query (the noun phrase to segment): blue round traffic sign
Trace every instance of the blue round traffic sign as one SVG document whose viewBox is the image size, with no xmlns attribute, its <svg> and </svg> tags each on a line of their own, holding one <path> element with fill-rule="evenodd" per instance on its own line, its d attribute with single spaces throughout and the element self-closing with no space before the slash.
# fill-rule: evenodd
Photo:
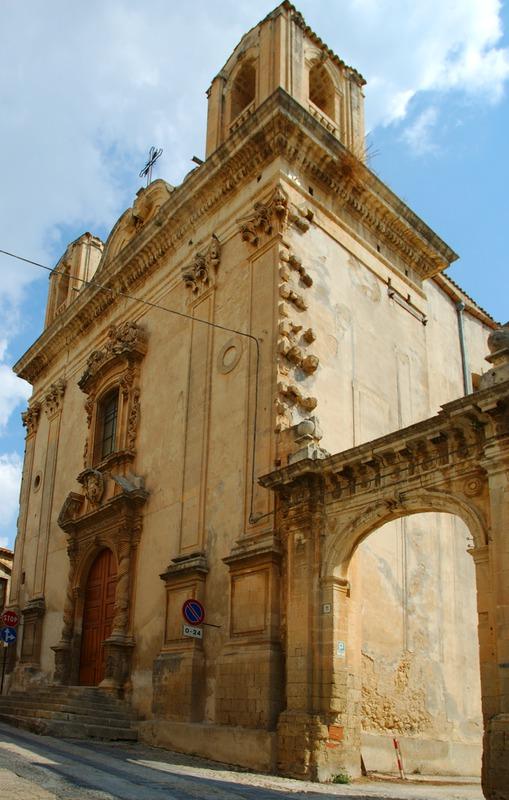
<svg viewBox="0 0 509 800">
<path fill-rule="evenodd" d="M 185 620 L 192 625 L 199 625 L 203 622 L 205 615 L 205 611 L 203 605 L 198 600 L 192 599 L 187 599 L 182 606 L 182 612 Z"/>
<path fill-rule="evenodd" d="M 5 627 L 0 630 L 0 639 L 6 644 L 10 644 L 16 641 L 17 635 L 17 630 L 13 627 Z"/>
</svg>

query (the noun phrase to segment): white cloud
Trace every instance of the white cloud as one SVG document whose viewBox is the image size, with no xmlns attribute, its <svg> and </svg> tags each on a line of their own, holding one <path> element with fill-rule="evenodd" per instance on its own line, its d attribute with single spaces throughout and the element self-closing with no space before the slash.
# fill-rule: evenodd
<svg viewBox="0 0 509 800">
<path fill-rule="evenodd" d="M 432 139 L 432 133 L 438 117 L 438 112 L 435 107 L 431 106 L 423 110 L 404 131 L 402 137 L 403 139 L 417 155 L 435 151 L 436 147 Z"/>
<path fill-rule="evenodd" d="M 8 357 L 7 348 L 7 339 L 0 339 L 0 434 L 7 424 L 10 416 L 16 407 L 21 403 L 25 403 L 30 396 L 31 392 L 31 388 L 29 384 L 15 375 L 9 365 L 4 362 L 5 357 Z"/>
<path fill-rule="evenodd" d="M 18 506 L 19 490 L 21 478 L 22 461 L 18 453 L 0 454 L 0 506 L 2 509 L 2 514 L 0 518 L 0 541 L 7 542 L 5 546 L 12 547 L 15 533 L 15 525 Z"/>
</svg>

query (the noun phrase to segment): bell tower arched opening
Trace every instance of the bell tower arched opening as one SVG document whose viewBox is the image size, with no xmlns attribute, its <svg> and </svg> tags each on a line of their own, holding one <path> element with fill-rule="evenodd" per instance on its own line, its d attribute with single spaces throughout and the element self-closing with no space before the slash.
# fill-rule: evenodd
<svg viewBox="0 0 509 800">
<path fill-rule="evenodd" d="M 334 122 L 336 117 L 335 104 L 335 90 L 333 82 L 326 68 L 323 63 L 319 62 L 313 65 L 309 72 L 309 100 Z"/>
<path fill-rule="evenodd" d="M 242 65 L 235 78 L 231 91 L 231 105 L 230 122 L 232 122 L 254 101 L 256 92 L 256 70 L 253 62 L 248 62 Z"/>
</svg>

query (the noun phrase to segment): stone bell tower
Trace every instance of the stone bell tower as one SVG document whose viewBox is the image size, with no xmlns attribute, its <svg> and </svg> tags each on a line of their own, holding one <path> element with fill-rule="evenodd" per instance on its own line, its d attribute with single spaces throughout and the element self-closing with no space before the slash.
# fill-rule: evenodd
<svg viewBox="0 0 509 800">
<path fill-rule="evenodd" d="M 364 99 L 362 89 L 365 82 L 361 75 L 338 58 L 306 24 L 301 14 L 288 2 L 283 2 L 260 23 L 243 37 L 222 69 L 212 82 L 208 95 L 208 116 L 206 150 L 207 158 L 219 148 L 235 130 L 239 128 L 249 115 L 253 114 L 276 89 L 281 88 L 290 95 L 325 126 L 330 133 L 361 158 L 364 151 Z"/>
</svg>

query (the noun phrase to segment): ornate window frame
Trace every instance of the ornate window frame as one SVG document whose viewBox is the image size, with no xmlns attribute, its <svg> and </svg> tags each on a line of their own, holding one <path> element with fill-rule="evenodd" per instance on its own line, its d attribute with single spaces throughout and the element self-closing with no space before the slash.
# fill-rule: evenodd
<svg viewBox="0 0 509 800">
<path fill-rule="evenodd" d="M 86 476 L 92 470 L 101 472 L 134 460 L 136 453 L 136 439 L 140 413 L 140 389 L 139 384 L 140 364 L 146 353 L 147 345 L 145 332 L 137 323 L 128 321 L 118 326 L 111 326 L 108 332 L 108 341 L 102 349 L 93 351 L 88 358 L 85 370 L 78 384 L 80 388 L 87 396 L 85 407 L 88 429 L 83 458 L 84 470 L 77 479 L 83 483 Z M 98 452 L 99 440 L 101 436 L 101 423 L 102 401 L 118 387 L 118 398 L 115 445 L 111 453 L 103 457 Z"/>
</svg>

